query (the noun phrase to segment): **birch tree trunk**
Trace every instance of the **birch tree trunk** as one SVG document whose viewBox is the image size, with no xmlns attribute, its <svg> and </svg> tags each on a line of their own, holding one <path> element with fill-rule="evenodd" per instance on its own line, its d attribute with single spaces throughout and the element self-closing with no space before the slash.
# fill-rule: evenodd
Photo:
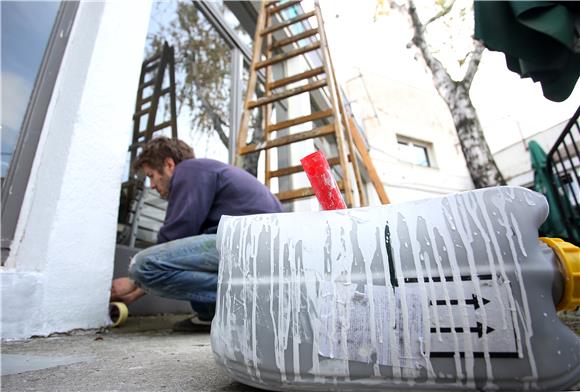
<svg viewBox="0 0 580 392">
<path fill-rule="evenodd" d="M 425 38 L 425 27 L 421 22 L 417 14 L 413 0 L 409 0 L 408 9 L 414 33 L 412 40 L 413 45 L 417 47 L 426 65 L 429 69 L 436 89 L 447 105 L 451 113 L 462 150 L 472 180 L 476 188 L 480 188 L 505 184 L 505 181 L 495 162 L 483 133 L 476 110 L 472 103 L 469 93 L 471 83 L 479 65 L 484 47 L 480 42 L 476 42 L 465 76 L 462 81 L 454 81 L 439 60 L 432 55 Z"/>
</svg>

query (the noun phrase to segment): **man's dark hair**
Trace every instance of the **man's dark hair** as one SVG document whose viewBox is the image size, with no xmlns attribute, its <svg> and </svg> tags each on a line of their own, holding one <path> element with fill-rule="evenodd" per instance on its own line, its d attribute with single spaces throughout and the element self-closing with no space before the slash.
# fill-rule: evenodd
<svg viewBox="0 0 580 392">
<path fill-rule="evenodd" d="M 159 172 L 163 172 L 164 164 L 166 158 L 172 158 L 176 165 L 177 165 L 184 160 L 190 159 L 195 157 L 192 148 L 184 142 L 178 139 L 173 139 L 165 137 L 157 137 L 148 142 L 143 146 L 142 151 L 133 164 L 133 171 L 139 171 L 145 165 L 146 165 Z"/>
</svg>

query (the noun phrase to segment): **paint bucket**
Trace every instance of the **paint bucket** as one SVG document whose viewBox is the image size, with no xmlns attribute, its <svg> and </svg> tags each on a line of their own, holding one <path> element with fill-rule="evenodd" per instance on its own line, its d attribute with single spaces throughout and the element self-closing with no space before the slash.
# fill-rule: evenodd
<svg viewBox="0 0 580 392">
<path fill-rule="evenodd" d="M 538 240 L 538 228 L 548 215 L 548 205 L 543 195 L 518 187 L 496 187 L 401 204 L 343 210 L 230 217 L 222 217 L 218 231 L 217 245 L 221 255 L 216 315 L 212 324 L 211 341 L 216 360 L 236 381 L 271 390 L 357 390 L 414 389 L 418 390 L 497 389 L 508 390 L 523 389 L 563 390 L 580 381 L 580 338 L 557 318 L 555 304 L 561 304 L 570 288 L 578 294 L 580 273 L 563 269 L 558 251 Z M 570 245 L 572 254 L 579 249 Z"/>
</svg>

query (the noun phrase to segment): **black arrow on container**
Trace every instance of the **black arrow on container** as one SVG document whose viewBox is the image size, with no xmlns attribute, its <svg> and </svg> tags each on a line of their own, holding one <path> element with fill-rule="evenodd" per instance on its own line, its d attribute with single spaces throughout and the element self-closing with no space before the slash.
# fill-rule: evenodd
<svg viewBox="0 0 580 392">
<path fill-rule="evenodd" d="M 477 333 L 480 339 L 483 335 L 484 331 L 483 330 L 483 326 L 480 322 L 476 322 L 477 327 L 473 327 L 469 328 L 469 332 L 472 333 Z M 462 327 L 449 328 L 451 327 L 441 327 L 439 329 L 441 333 L 451 333 L 453 329 L 455 332 L 462 333 L 465 331 Z M 485 332 L 487 334 L 491 333 L 494 329 L 488 326 Z M 436 333 L 437 332 L 437 328 L 431 328 L 430 332 L 432 333 Z"/>
<path fill-rule="evenodd" d="M 473 305 L 475 310 L 477 310 L 480 306 L 480 304 L 478 298 L 475 294 L 472 294 L 472 299 L 466 299 L 465 302 L 468 305 Z M 436 300 L 435 303 L 437 305 L 446 305 L 448 301 L 444 300 Z M 458 305 L 459 301 L 455 299 L 449 301 L 450 306 L 451 305 Z M 490 302 L 488 299 L 482 297 L 482 306 L 483 306 Z M 433 305 L 433 301 L 431 299 L 430 301 L 430 305 Z"/>
</svg>

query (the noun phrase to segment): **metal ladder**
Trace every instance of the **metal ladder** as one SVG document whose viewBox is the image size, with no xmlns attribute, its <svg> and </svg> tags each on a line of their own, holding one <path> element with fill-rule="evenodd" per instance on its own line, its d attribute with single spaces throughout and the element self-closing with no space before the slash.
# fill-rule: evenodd
<svg viewBox="0 0 580 392">
<path fill-rule="evenodd" d="M 142 65 L 133 120 L 133 134 L 132 143 L 130 147 L 131 155 L 131 164 L 133 163 L 137 155 L 139 147 L 153 138 L 154 134 L 163 130 L 171 126 L 171 138 L 177 138 L 177 124 L 176 103 L 175 80 L 175 69 L 174 48 L 165 42 L 162 50 L 144 61 Z M 156 120 L 160 99 L 169 93 L 170 105 L 170 119 L 162 123 L 156 124 Z M 166 72 L 168 70 L 169 81 L 169 85 L 165 87 L 163 83 Z M 141 129 L 142 117 L 147 116 L 146 126 L 145 129 Z M 152 92 L 147 96 L 144 95 L 149 87 L 152 87 Z"/>
<path fill-rule="evenodd" d="M 328 158 L 329 165 L 340 169 L 338 184 L 345 196 L 347 207 L 355 207 L 353 184 L 357 185 L 359 206 L 364 206 L 368 204 L 360 172 L 356 148 L 358 147 L 362 162 L 371 178 L 382 204 L 389 203 L 388 198 L 369 158 L 361 136 L 349 117 L 337 84 L 318 1 L 315 1 L 314 10 L 306 12 L 302 9 L 300 0 L 288 0 L 284 2 L 262 0 L 253 46 L 253 55 L 247 90 L 239 132 L 237 149 L 238 165 L 241 156 L 260 151 L 265 152 L 265 185 L 271 189 L 271 179 L 303 172 L 301 165 L 271 169 L 270 150 L 306 140 L 320 138 L 334 139 L 338 154 Z M 310 114 L 274 123 L 271 122 L 274 105 L 289 98 L 306 93 L 311 95 L 318 91 L 325 100 L 325 107 Z M 306 70 L 297 74 L 273 80 L 272 66 L 299 56 L 304 56 L 305 62 L 308 66 Z M 251 113 L 253 109 L 263 110 L 263 142 L 246 144 Z M 312 196 L 314 193 L 310 187 L 287 190 L 276 194 L 281 203 Z M 258 72 L 265 72 L 264 96 L 255 99 Z M 307 123 L 314 124 L 310 130 L 293 133 L 286 131 L 291 127 Z M 307 57 L 315 52 L 321 54 L 321 66 L 313 66 Z M 300 23 L 303 31 L 293 34 L 291 28 Z M 310 27 L 310 20 L 316 20 L 316 27 Z M 298 82 L 304 83 L 296 87 L 291 86 Z M 281 131 L 289 134 L 277 136 Z M 360 143 L 353 143 L 353 136 Z M 289 33 L 282 37 L 281 31 Z"/>
</svg>

